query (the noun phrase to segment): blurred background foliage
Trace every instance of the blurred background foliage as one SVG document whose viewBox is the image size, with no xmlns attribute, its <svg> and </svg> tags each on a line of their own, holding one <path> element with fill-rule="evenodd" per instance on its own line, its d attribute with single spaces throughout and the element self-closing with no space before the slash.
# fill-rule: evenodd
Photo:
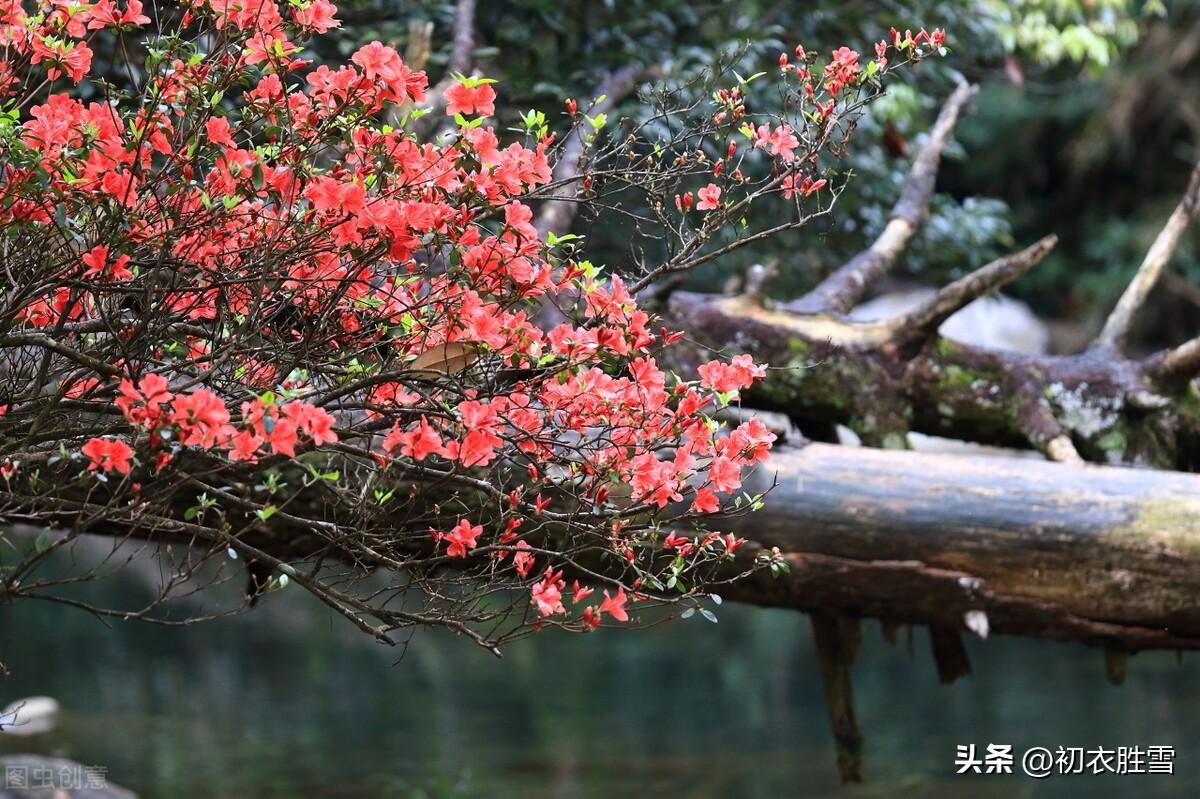
<svg viewBox="0 0 1200 799">
<path fill-rule="evenodd" d="M 865 53 L 890 28 L 945 27 L 950 55 L 902 73 L 864 118 L 841 169 L 854 175 L 833 214 L 812 227 L 737 254 L 691 277 L 693 287 L 717 291 L 750 263 L 776 261 L 781 275 L 772 290 L 792 297 L 860 248 L 882 229 L 912 157 L 957 74 L 984 86 L 973 111 L 961 124 L 943 165 L 931 217 L 896 276 L 928 284 L 940 283 L 1052 231 L 1063 242 L 1049 260 L 1009 289 L 1045 316 L 1065 318 L 1085 327 L 1103 318 L 1181 193 L 1200 138 L 1200 0 L 819 0 L 801 3 L 767 0 L 480 0 L 476 16 L 476 69 L 501 81 L 501 100 L 512 120 L 521 110 L 540 108 L 562 123 L 563 97 L 588 98 L 606 72 L 626 64 L 661 65 L 666 83 L 683 87 L 715 63 L 719 53 L 735 53 L 733 68 L 743 75 L 772 68 L 779 52 L 801 43 L 824 51 L 845 43 Z M 343 57 L 372 38 L 405 46 L 411 19 L 434 23 L 433 50 L 427 68 L 436 82 L 450 54 L 454 3 L 411 0 L 352 0 L 341 6 L 345 27 L 332 42 Z M 1141 332 L 1139 344 L 1150 347 L 1191 337 L 1200 300 L 1200 266 L 1194 230 L 1174 261 L 1175 278 L 1165 281 L 1154 299 L 1153 328 Z M 619 269 L 628 258 L 629 240 L 619 229 L 585 226 L 593 260 Z M 635 118 L 647 107 L 631 96 L 618 111 Z M 770 91 L 764 91 L 755 110 L 769 112 Z"/>
</svg>

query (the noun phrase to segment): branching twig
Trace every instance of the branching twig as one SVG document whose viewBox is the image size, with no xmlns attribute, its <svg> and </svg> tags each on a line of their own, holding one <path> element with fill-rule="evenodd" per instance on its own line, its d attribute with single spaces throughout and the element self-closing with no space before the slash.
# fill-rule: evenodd
<svg viewBox="0 0 1200 799">
<path fill-rule="evenodd" d="M 585 130 L 591 127 L 581 122 L 568 133 L 558 160 L 553 171 L 552 183 L 556 186 L 553 197 L 543 203 L 533 222 L 540 238 L 545 238 L 549 232 L 564 234 L 568 232 L 580 204 L 576 201 L 577 185 L 586 146 Z M 656 66 L 649 68 L 627 66 L 607 76 L 589 99 L 603 98 L 589 109 L 590 116 L 609 113 L 622 98 L 635 88 L 642 79 L 658 74 L 660 68 Z M 562 313 L 553 303 L 545 303 L 538 311 L 536 319 L 540 327 L 547 329 L 561 320 Z"/>
<path fill-rule="evenodd" d="M 567 232 L 578 209 L 578 203 L 568 201 L 576 194 L 576 180 L 579 176 L 586 143 L 585 135 L 591 127 L 585 124 L 578 124 L 568 133 L 560 156 L 554 168 L 553 183 L 559 186 L 555 194 L 563 200 L 546 200 L 533 222 L 540 236 L 544 236 L 551 231 L 562 234 Z M 659 67 L 644 68 L 637 66 L 626 66 L 607 76 L 596 89 L 592 97 L 604 97 L 587 111 L 592 117 L 609 113 L 622 98 L 635 88 L 639 81 L 658 73 Z"/>
</svg>

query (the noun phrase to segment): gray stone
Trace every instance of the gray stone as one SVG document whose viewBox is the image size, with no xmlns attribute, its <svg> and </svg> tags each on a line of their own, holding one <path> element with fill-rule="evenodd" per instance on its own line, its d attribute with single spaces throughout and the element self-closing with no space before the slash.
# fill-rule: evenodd
<svg viewBox="0 0 1200 799">
<path fill-rule="evenodd" d="M 57 700 L 47 696 L 34 696 L 13 701 L 0 712 L 0 733 L 13 736 L 31 736 L 52 731 L 56 725 L 61 708 Z"/>
<path fill-rule="evenodd" d="M 962 343 L 991 348 L 1038 354 L 1044 354 L 1049 350 L 1050 330 L 1044 322 L 1037 318 L 1027 304 L 1004 295 L 997 294 L 975 300 L 947 319 L 938 330 L 944 336 Z M 886 320 L 910 311 L 931 299 L 937 292 L 932 288 L 922 288 L 913 290 L 882 295 L 858 306 L 851 312 L 850 318 L 857 321 Z"/>
</svg>

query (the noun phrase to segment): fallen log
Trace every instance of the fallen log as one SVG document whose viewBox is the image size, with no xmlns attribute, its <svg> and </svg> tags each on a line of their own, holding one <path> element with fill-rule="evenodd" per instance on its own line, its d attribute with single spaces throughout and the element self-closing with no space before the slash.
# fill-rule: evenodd
<svg viewBox="0 0 1200 799">
<path fill-rule="evenodd" d="M 708 351 L 748 352 L 772 367 L 762 385 L 742 398 L 750 406 L 787 413 L 810 437 L 819 438 L 821 425 L 843 424 L 873 447 L 904 448 L 906 433 L 915 432 L 1008 447 L 1033 447 L 1053 460 L 1125 463 L 1191 471 L 1200 447 L 1200 404 L 1193 401 L 1192 370 L 1168 371 L 1169 351 L 1138 360 L 1121 358 L 1108 351 L 1091 350 L 1073 355 L 1040 355 L 992 349 L 943 337 L 934 329 L 908 324 L 905 319 L 863 323 L 831 314 L 799 314 L 757 303 L 753 296 L 725 296 L 677 291 L 669 299 L 669 318 L 676 329 L 691 331 L 697 344 L 691 360 L 672 364 L 687 374 Z M 1044 253 L 1045 244 L 1026 251 L 1028 260 Z M 979 295 L 972 290 L 960 304 Z"/>
<path fill-rule="evenodd" d="M 1154 470 L 971 455 L 952 455 L 810 444 L 778 446 L 767 465 L 748 477 L 744 488 L 752 495 L 773 487 L 759 511 L 717 519 L 717 526 L 749 539 L 742 558 L 730 565 L 730 574 L 742 573 L 759 552 L 777 546 L 791 570 L 774 578 L 765 569 L 718 588 L 726 598 L 750 604 L 881 619 L 889 628 L 899 624 L 927 625 L 938 631 L 1012 634 L 1097 645 L 1110 651 L 1133 652 L 1146 649 L 1200 649 L 1200 475 Z M 187 544 L 224 553 L 226 543 L 204 539 L 202 529 L 188 523 L 147 517 L 134 508 L 97 517 L 86 503 L 64 502 L 49 510 L 43 500 L 33 514 L 20 511 L 25 500 L 1 491 L 8 521 L 26 521 L 112 536 Z M 363 568 L 395 569 L 389 560 L 366 563 L 364 553 L 274 519 L 239 536 L 242 552 L 300 580 L 316 562 L 358 564 Z M 946 679 L 966 668 L 947 666 Z"/>
<path fill-rule="evenodd" d="M 779 448 L 751 491 L 765 487 L 773 475 L 779 481 L 761 511 L 726 522 L 760 547 L 779 547 L 791 571 L 775 579 L 760 573 L 725 590 L 728 598 L 754 604 L 879 618 L 889 625 L 909 623 L 950 630 L 1021 635 L 1086 643 L 1120 651 L 1200 648 L 1200 475 L 1081 464 L 851 448 L 814 443 L 801 448 Z"/>
</svg>

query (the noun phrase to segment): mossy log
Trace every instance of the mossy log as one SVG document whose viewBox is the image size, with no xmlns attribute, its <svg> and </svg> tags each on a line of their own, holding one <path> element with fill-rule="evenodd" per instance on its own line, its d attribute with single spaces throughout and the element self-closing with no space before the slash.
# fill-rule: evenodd
<svg viewBox="0 0 1200 799">
<path fill-rule="evenodd" d="M 752 295 L 730 297 L 678 292 L 670 297 L 670 319 L 703 346 L 728 353 L 748 352 L 772 367 L 765 381 L 744 399 L 748 405 L 787 413 L 806 432 L 837 422 L 851 428 L 870 446 L 904 449 L 909 431 L 996 445 L 1035 448 L 1053 459 L 1139 465 L 1191 471 L 1200 463 L 1200 395 L 1189 370 L 1168 369 L 1171 352 L 1129 361 L 1103 348 L 1068 356 L 1048 356 L 987 349 L 952 341 L 907 318 L 885 322 L 856 323 L 834 314 L 798 314 L 764 305 Z M 698 360 L 708 350 L 696 350 Z"/>
<path fill-rule="evenodd" d="M 749 489 L 759 490 L 778 480 L 761 511 L 726 521 L 734 530 L 752 538 L 755 547 L 779 547 L 791 569 L 776 579 L 762 573 L 728 588 L 727 597 L 755 604 L 878 618 L 888 624 L 913 623 L 939 629 L 1010 634 L 1087 643 L 1121 651 L 1200 648 L 1200 475 L 1047 461 L 893 451 L 812 443 L 779 449 Z"/>
</svg>

